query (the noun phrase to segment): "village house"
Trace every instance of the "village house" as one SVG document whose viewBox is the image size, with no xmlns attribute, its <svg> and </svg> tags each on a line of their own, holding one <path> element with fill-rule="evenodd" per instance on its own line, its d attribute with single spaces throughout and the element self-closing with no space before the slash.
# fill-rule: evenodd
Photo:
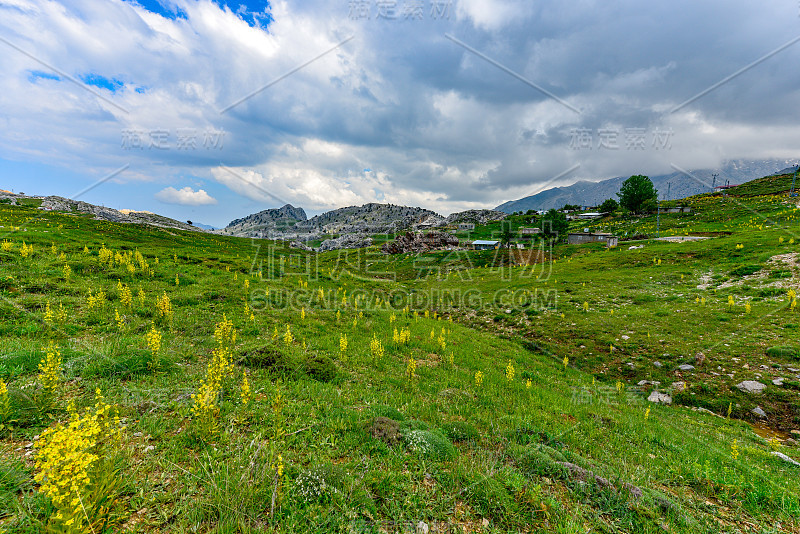
<svg viewBox="0 0 800 534">
<path fill-rule="evenodd" d="M 471 247 L 475 250 L 491 250 L 499 248 L 500 242 L 496 240 L 474 240 Z"/>
<path fill-rule="evenodd" d="M 593 233 L 589 232 L 573 232 L 568 234 L 568 244 L 582 244 L 596 242 L 600 242 L 604 243 L 610 248 L 618 246 L 618 237 L 614 236 L 610 233 L 598 232 Z"/>
</svg>

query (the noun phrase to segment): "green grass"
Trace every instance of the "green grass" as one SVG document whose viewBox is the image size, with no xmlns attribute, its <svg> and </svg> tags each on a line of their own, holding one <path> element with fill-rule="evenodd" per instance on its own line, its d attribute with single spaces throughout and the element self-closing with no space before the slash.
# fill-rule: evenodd
<svg viewBox="0 0 800 534">
<path fill-rule="evenodd" d="M 92 405 L 96 388 L 121 409 L 124 529 L 135 532 L 396 531 L 424 520 L 430 525 L 456 524 L 475 530 L 524 531 L 717 532 L 756 527 L 764 532 L 798 530 L 800 471 L 770 454 L 770 446 L 748 426 L 756 404 L 767 410 L 773 430 L 798 429 L 800 390 L 772 386 L 768 379 L 797 363 L 788 335 L 799 321 L 786 300 L 786 289 L 798 281 L 792 264 L 774 258 L 794 253 L 795 210 L 784 197 L 744 199 L 744 206 L 715 197 L 693 198 L 694 214 L 661 217 L 663 232 L 732 232 L 706 241 L 687 243 L 646 242 L 643 249 L 558 245 L 552 266 L 514 267 L 504 251 L 451 252 L 385 257 L 373 249 L 315 255 L 265 242 L 99 221 L 0 204 L 0 222 L 8 231 L 12 249 L 0 252 L 0 375 L 9 385 L 13 415 L 0 431 L 0 527 L 9 532 L 33 532 L 53 512 L 33 481 L 32 440 L 56 420 L 66 420 L 69 400 L 80 409 Z M 219 435 L 204 439 L 195 426 L 190 410 L 215 346 L 214 329 L 225 315 L 235 325 L 234 369 L 220 400 Z M 42 411 L 36 405 L 38 363 L 51 341 L 61 349 L 65 369 L 54 409 Z M 140 251 L 154 273 L 100 264 L 98 253 L 102 245 L 116 252 Z M 638 387 L 639 380 L 687 383 L 671 407 L 647 404 L 650 386 Z M 760 375 L 769 388 L 760 398 L 741 393 L 734 384 Z M 654 220 L 601 220 L 630 233 L 649 233 Z M 157 317 L 155 299 L 167 293 L 175 311 L 171 322 Z M 164 336 L 157 357 L 149 351 L 145 335 L 155 326 Z M 238 387 L 245 372 L 255 397 L 249 406 L 241 405 Z M 44 322 L 46 303 L 67 310 L 63 322 Z M 104 290 L 108 298 L 100 309 L 89 310 L 87 296 Z M 132 307 L 121 304 L 118 281 L 132 288 Z M 741 278 L 756 265 L 782 276 Z M 393 342 L 394 328 L 412 332 L 407 345 Z M 732 419 L 691 411 L 699 406 L 724 415 L 731 404 Z M 35 248 L 31 258 L 19 254 L 23 240 Z M 675 373 L 681 363 L 695 364 L 695 372 Z M 373 338 L 382 342 L 383 355 L 370 350 Z M 284 407 L 276 413 L 273 403 L 280 389 Z M 780 450 L 797 459 L 797 448 L 785 444 Z M 409 358 L 417 363 L 413 379 L 407 375 Z M 68 280 L 62 275 L 65 262 L 73 269 Z M 770 221 L 752 219 L 762 209 Z"/>
</svg>

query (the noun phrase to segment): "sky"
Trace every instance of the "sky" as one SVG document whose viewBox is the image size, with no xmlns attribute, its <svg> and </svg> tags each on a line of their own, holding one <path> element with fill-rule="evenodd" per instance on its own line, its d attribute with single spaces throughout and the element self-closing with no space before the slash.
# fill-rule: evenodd
<svg viewBox="0 0 800 534">
<path fill-rule="evenodd" d="M 800 5 L 796 0 L 643 2 L 639 1 L 421 0 L 306 0 L 299 2 L 180 0 L 0 0 L 0 188 L 34 194 L 55 194 L 120 209 L 144 210 L 218 226 L 256 211 L 289 203 L 313 214 L 339 207 L 375 202 L 420 206 L 445 214 L 466 209 L 488 208 L 556 186 L 633 174 L 665 174 L 676 169 L 713 168 L 730 159 L 798 158 L 800 152 Z"/>
</svg>

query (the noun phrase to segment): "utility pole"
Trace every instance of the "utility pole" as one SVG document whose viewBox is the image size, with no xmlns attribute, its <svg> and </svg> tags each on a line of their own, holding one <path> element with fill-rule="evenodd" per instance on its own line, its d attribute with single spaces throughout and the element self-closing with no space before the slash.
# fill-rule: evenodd
<svg viewBox="0 0 800 534">
<path fill-rule="evenodd" d="M 717 173 L 713 173 L 712 176 L 712 194 L 715 187 L 715 185 L 716 179 L 718 175 Z"/>
<path fill-rule="evenodd" d="M 667 200 L 669 201 L 671 198 L 670 194 L 671 186 L 671 182 L 668 182 L 668 189 L 666 201 Z"/>
<path fill-rule="evenodd" d="M 657 238 L 660 237 L 660 202 L 657 196 Z"/>
</svg>

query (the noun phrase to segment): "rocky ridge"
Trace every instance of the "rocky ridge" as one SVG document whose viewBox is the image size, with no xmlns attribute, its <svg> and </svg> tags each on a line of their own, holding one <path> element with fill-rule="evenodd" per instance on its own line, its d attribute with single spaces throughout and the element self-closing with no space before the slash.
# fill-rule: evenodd
<svg viewBox="0 0 800 534">
<path fill-rule="evenodd" d="M 148 212 L 130 211 L 122 212 L 114 209 L 74 200 L 58 196 L 49 196 L 43 198 L 39 209 L 52 211 L 89 213 L 94 216 L 94 220 L 103 220 L 122 223 L 142 224 L 165 228 L 169 228 L 199 232 L 206 232 L 206 230 L 166 217 Z"/>
</svg>

